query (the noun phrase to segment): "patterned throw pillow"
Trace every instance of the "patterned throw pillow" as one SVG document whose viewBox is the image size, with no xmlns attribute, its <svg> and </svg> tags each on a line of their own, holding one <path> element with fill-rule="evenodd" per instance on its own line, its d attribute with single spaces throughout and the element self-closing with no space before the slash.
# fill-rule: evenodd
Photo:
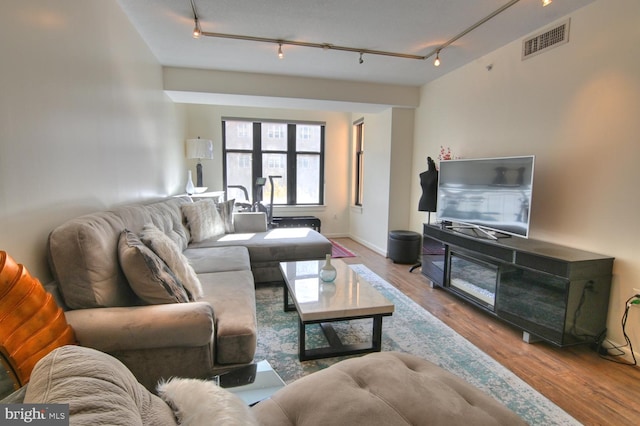
<svg viewBox="0 0 640 426">
<path fill-rule="evenodd" d="M 159 256 L 182 283 L 185 288 L 191 296 L 192 301 L 199 299 L 203 296 L 203 290 L 200 282 L 195 272 L 189 263 L 188 259 L 184 256 L 176 243 L 168 236 L 153 224 L 146 224 L 139 236 L 143 243 L 153 250 L 153 252 Z"/>
<path fill-rule="evenodd" d="M 216 204 L 216 207 L 223 221 L 225 229 L 225 233 L 234 233 L 235 231 L 233 221 L 233 214 L 235 203 L 235 198 L 227 201 Z"/>
<path fill-rule="evenodd" d="M 191 235 L 192 242 L 198 242 L 225 234 L 225 228 L 224 223 L 217 210 L 213 201 L 209 199 L 206 199 L 192 203 L 188 203 L 181 205 L 182 212 L 184 216 Z"/>
<path fill-rule="evenodd" d="M 120 235 L 118 247 L 118 254 L 121 267 L 132 289 L 140 299 L 149 304 L 183 303 L 189 301 L 189 296 L 182 284 L 165 263 L 149 248 L 145 245 L 135 233 L 125 229 Z"/>
</svg>

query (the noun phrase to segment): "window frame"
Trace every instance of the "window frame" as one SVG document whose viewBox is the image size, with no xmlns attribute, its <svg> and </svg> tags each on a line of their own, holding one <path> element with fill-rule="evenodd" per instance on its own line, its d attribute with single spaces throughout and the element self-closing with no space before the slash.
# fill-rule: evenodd
<svg viewBox="0 0 640 426">
<path fill-rule="evenodd" d="M 264 154 L 286 154 L 287 186 L 287 204 L 278 203 L 274 201 L 274 205 L 283 206 L 319 206 L 324 205 L 324 177 L 325 155 L 325 129 L 326 123 L 322 122 L 256 119 L 222 117 L 222 124 L 223 185 L 226 191 L 227 185 L 228 166 L 227 157 L 229 153 L 251 154 L 252 163 L 251 174 L 251 182 L 255 182 L 258 177 L 268 178 L 268 176 L 262 176 Z M 297 203 L 297 163 L 299 155 L 319 157 L 318 196 L 318 203 Z M 244 122 L 251 123 L 253 127 L 252 149 L 227 149 L 226 126 L 226 121 L 235 122 Z M 283 124 L 287 126 L 287 139 L 286 150 L 271 149 L 267 150 L 262 150 L 262 125 Z M 296 149 L 298 130 L 297 126 L 320 126 L 320 144 L 319 151 L 305 151 Z M 255 201 L 257 196 L 255 185 L 247 189 L 251 196 L 251 200 Z M 306 137 L 301 139 L 308 140 Z"/>
<path fill-rule="evenodd" d="M 354 206 L 363 207 L 364 197 L 364 119 L 360 119 L 353 123 L 354 129 L 354 168 L 355 172 L 354 181 Z"/>
</svg>

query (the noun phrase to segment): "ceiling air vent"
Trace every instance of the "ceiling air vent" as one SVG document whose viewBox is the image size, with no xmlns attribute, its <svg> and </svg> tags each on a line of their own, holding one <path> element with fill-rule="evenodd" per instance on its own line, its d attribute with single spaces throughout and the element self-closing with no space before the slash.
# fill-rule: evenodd
<svg viewBox="0 0 640 426">
<path fill-rule="evenodd" d="M 522 60 L 526 59 L 553 48 L 568 42 L 569 38 L 569 29 L 570 19 L 567 20 L 558 25 L 553 28 L 544 31 L 528 38 L 523 41 Z"/>
</svg>

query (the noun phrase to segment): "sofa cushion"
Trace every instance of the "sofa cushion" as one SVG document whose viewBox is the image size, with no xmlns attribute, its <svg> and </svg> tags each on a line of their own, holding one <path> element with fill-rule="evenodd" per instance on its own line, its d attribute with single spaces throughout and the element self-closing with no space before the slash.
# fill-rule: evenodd
<svg viewBox="0 0 640 426">
<path fill-rule="evenodd" d="M 55 350 L 38 362 L 33 371 L 31 381 L 26 391 L 24 402 L 43 404 L 69 404 L 69 415 L 73 418 L 71 424 L 102 425 L 175 425 L 176 421 L 173 413 L 169 406 L 142 386 L 128 369 L 117 359 L 101 352 L 88 348 L 76 346 L 64 346 Z"/>
<path fill-rule="evenodd" d="M 244 233 L 266 232 L 268 230 L 267 221 L 267 215 L 263 212 L 241 212 L 234 214 L 234 232 L 239 234 Z"/>
<path fill-rule="evenodd" d="M 191 241 L 197 242 L 225 234 L 225 229 L 224 224 L 212 200 L 206 199 L 189 204 L 182 205 L 181 208 L 191 235 Z"/>
<path fill-rule="evenodd" d="M 200 282 L 195 272 L 182 252 L 176 243 L 154 225 L 152 224 L 146 224 L 140 235 L 142 242 L 149 247 L 162 259 L 181 282 L 191 296 L 191 300 L 198 300 L 203 294 Z"/>
<path fill-rule="evenodd" d="M 331 253 L 331 242 L 319 233 L 309 228 L 281 228 L 258 233 L 239 233 L 222 236 L 190 244 L 188 248 L 213 247 L 224 247 L 238 245 L 247 246 L 252 264 L 263 262 L 276 261 L 280 262 L 300 260 L 323 259 L 326 255 Z"/>
<path fill-rule="evenodd" d="M 215 316 L 216 336 L 216 360 L 217 364 L 248 363 L 252 362 L 255 352 L 257 340 L 257 326 L 255 302 L 255 290 L 253 278 L 251 271 L 234 271 L 198 274 L 203 286 L 204 294 L 202 301 L 207 301 L 212 305 Z"/>
<path fill-rule="evenodd" d="M 180 206 L 184 204 L 191 203 L 191 199 L 175 197 L 151 204 L 145 206 L 149 213 L 152 223 L 176 243 L 181 250 L 187 247 L 190 237 L 187 229 L 183 224 L 183 214 Z"/>
<path fill-rule="evenodd" d="M 55 228 L 48 237 L 48 255 L 52 272 L 66 306 L 72 309 L 124 306 L 130 306 L 138 300 L 130 287 L 120 267 L 117 256 L 119 236 L 121 231 L 126 228 L 136 233 L 140 232 L 145 224 L 152 223 L 178 243 L 182 249 L 186 247 L 189 240 L 188 233 L 182 222 L 182 214 L 180 206 L 191 201 L 183 198 L 171 198 L 149 204 L 135 204 L 117 207 L 110 211 L 103 211 L 77 217 L 66 222 Z"/>
<path fill-rule="evenodd" d="M 220 216 L 223 221 L 225 229 L 225 233 L 233 233 L 235 232 L 233 220 L 234 215 L 234 211 L 235 199 L 225 201 L 216 204 L 216 208 Z"/>
<path fill-rule="evenodd" d="M 420 425 L 424 424 L 453 426 L 482 425 L 526 425 L 524 421 L 511 411 L 491 397 L 463 380 L 430 362 L 412 355 L 396 352 L 382 352 L 342 361 L 328 368 L 304 377 L 288 385 L 254 407 L 254 413 L 262 425 L 370 425 L 374 424 L 391 426 Z"/>
<path fill-rule="evenodd" d="M 136 297 L 129 285 L 119 265 L 117 254 L 118 248 L 119 234 L 125 227 L 123 220 L 112 212 L 99 212 L 72 219 L 54 229 L 48 237 L 48 252 L 51 269 L 65 303 L 69 308 L 76 309 L 119 306 L 131 306 L 136 301 Z"/>
<path fill-rule="evenodd" d="M 248 248 L 241 246 L 229 246 L 227 247 L 206 247 L 194 249 L 186 249 L 183 253 L 195 271 L 199 274 L 203 273 L 232 271 L 251 270 L 250 258 Z"/>
<path fill-rule="evenodd" d="M 151 249 L 144 245 L 137 235 L 127 229 L 121 232 L 118 248 L 118 255 L 121 266 L 133 291 L 145 302 L 151 304 L 175 303 L 188 302 L 189 297 L 183 286 L 165 263 Z"/>
</svg>

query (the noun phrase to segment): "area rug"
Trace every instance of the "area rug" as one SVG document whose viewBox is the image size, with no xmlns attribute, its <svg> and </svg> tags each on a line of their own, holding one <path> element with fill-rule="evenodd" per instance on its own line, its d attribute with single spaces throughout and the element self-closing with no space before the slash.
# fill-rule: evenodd
<svg viewBox="0 0 640 426">
<path fill-rule="evenodd" d="M 580 425 L 577 421 L 545 397 L 391 285 L 363 265 L 349 265 L 396 305 L 392 317 L 384 317 L 383 324 L 382 351 L 399 351 L 413 354 L 430 361 L 449 371 L 486 392 L 518 414 L 531 425 Z M 327 367 L 343 359 L 339 357 L 319 360 L 300 362 L 297 355 L 298 323 L 297 312 L 283 312 L 283 293 L 281 285 L 259 286 L 256 291 L 258 322 L 258 345 L 255 360 L 266 359 L 288 384 L 296 379 Z M 336 328 L 345 343 L 351 343 L 364 339 L 370 339 L 371 320 L 359 320 L 336 324 Z M 324 338 L 319 327 L 307 327 L 307 347 L 324 346 Z"/>
<path fill-rule="evenodd" d="M 343 246 L 333 240 L 330 240 L 330 241 L 332 245 L 332 257 L 335 258 L 340 258 L 355 257 L 355 254 L 354 254 Z"/>
</svg>

